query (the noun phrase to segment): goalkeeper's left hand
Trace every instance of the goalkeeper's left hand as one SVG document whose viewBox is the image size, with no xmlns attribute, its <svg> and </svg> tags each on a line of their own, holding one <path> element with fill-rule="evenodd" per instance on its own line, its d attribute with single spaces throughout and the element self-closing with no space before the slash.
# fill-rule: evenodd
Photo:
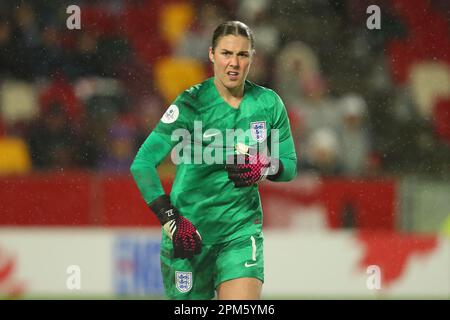
<svg viewBox="0 0 450 320">
<path fill-rule="evenodd" d="M 235 187 L 247 187 L 265 179 L 273 180 L 280 175 L 282 169 L 281 162 L 277 159 L 270 157 L 263 153 L 258 153 L 256 148 L 247 147 L 247 146 L 238 145 L 237 148 L 238 154 L 231 155 L 227 160 L 225 168 L 228 173 L 228 177 L 234 183 Z"/>
</svg>

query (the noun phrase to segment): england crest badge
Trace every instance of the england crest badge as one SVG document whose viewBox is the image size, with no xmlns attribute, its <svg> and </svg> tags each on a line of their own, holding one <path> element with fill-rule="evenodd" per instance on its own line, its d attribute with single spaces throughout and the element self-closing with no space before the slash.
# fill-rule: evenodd
<svg viewBox="0 0 450 320">
<path fill-rule="evenodd" d="M 192 272 L 175 271 L 175 277 L 176 287 L 180 292 L 185 293 L 190 291 L 192 287 L 193 281 L 192 276 Z"/>
<path fill-rule="evenodd" d="M 266 121 L 260 121 L 256 122 L 251 122 L 250 125 L 251 133 L 252 137 L 256 142 L 260 143 L 264 141 L 267 138 Z"/>
</svg>

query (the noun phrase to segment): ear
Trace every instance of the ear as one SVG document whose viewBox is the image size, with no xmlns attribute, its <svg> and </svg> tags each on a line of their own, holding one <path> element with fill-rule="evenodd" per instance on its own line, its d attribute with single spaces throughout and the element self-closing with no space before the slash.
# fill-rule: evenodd
<svg viewBox="0 0 450 320">
<path fill-rule="evenodd" d="M 251 52 L 250 59 L 252 63 L 254 59 L 254 57 L 256 53 L 255 49 L 252 49 Z"/>
<path fill-rule="evenodd" d="M 212 47 L 209 47 L 209 58 L 212 63 L 214 63 L 214 53 Z"/>
</svg>

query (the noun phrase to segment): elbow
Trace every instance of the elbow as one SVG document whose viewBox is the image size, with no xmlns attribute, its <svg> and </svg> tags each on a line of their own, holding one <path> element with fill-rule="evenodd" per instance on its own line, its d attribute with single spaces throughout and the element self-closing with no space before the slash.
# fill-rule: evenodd
<svg viewBox="0 0 450 320">
<path fill-rule="evenodd" d="M 290 158 L 292 159 L 287 159 L 286 164 L 286 173 L 284 177 L 284 181 L 290 181 L 294 180 L 297 176 L 297 159 L 295 158 Z"/>
<path fill-rule="evenodd" d="M 138 166 L 136 162 L 136 160 L 134 160 L 131 165 L 130 167 L 130 171 L 133 177 L 137 175 L 136 174 L 138 170 Z"/>
<path fill-rule="evenodd" d="M 286 182 L 294 180 L 297 176 L 297 166 L 293 166 L 292 170 L 287 174 L 285 175 L 284 180 Z"/>
<path fill-rule="evenodd" d="M 289 181 L 293 180 L 297 177 L 298 173 L 298 159 L 296 155 L 292 158 L 292 168 L 291 175 L 289 177 Z"/>
<path fill-rule="evenodd" d="M 298 173 L 297 168 L 297 164 L 296 162 L 293 168 L 293 171 L 288 181 L 290 181 L 294 180 L 297 176 Z"/>
</svg>

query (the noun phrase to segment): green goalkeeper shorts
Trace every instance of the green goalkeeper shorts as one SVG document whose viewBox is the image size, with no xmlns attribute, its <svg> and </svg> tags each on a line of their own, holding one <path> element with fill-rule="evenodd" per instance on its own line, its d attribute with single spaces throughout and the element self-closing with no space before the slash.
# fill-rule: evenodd
<svg viewBox="0 0 450 320">
<path fill-rule="evenodd" d="M 263 236 L 261 233 L 253 235 L 243 236 L 227 242 L 211 245 L 203 245 L 201 254 L 194 256 L 192 260 L 184 259 L 173 259 L 173 246 L 171 241 L 168 237 L 164 236 L 161 244 L 161 269 L 166 296 L 170 299 L 211 299 L 215 297 L 215 290 L 222 282 L 238 278 L 249 277 L 258 279 L 264 282 Z"/>
</svg>

